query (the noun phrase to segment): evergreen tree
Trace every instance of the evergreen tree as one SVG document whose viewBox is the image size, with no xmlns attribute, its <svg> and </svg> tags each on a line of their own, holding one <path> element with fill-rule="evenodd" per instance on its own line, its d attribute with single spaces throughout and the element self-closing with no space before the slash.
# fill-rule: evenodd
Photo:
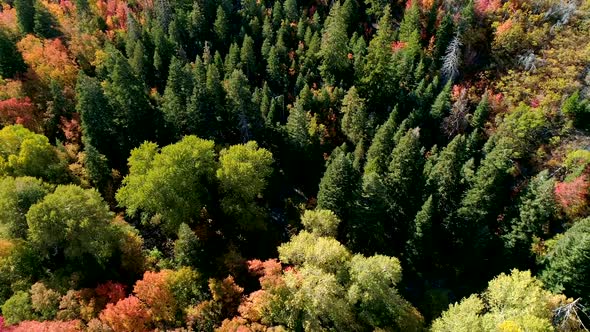
<svg viewBox="0 0 590 332">
<path fill-rule="evenodd" d="M 113 167 L 118 167 L 125 162 L 125 158 L 122 154 L 116 135 L 118 127 L 116 123 L 116 116 L 114 111 L 111 107 L 97 79 L 86 76 L 80 72 L 76 86 L 77 98 L 76 111 L 80 114 L 82 123 L 81 124 L 83 136 L 87 145 L 91 145 L 100 153 L 106 156 L 108 160 L 112 163 Z"/>
<path fill-rule="evenodd" d="M 541 275 L 542 279 L 549 288 L 555 291 L 562 291 L 568 296 L 578 297 L 586 295 L 590 290 L 590 283 L 587 277 L 589 272 L 590 264 L 588 264 L 590 248 L 590 217 L 577 221 L 577 222 L 561 236 L 556 239 L 556 242 L 550 250 L 546 258 L 546 266 Z"/>
<path fill-rule="evenodd" d="M 33 33 L 34 31 L 35 22 L 34 18 L 35 14 L 35 0 L 14 0 L 14 6 L 16 10 L 16 13 L 18 25 L 21 32 L 23 34 Z"/>
<path fill-rule="evenodd" d="M 299 17 L 299 12 L 297 4 L 297 0 L 285 0 L 283 4 L 283 12 L 284 10 L 285 18 L 290 22 L 296 22 Z"/>
<path fill-rule="evenodd" d="M 218 45 L 223 47 L 228 44 L 229 31 L 230 33 L 229 24 L 229 19 L 223 7 L 220 4 L 217 8 L 215 21 L 213 25 L 213 29 L 215 33 L 217 40 Z"/>
<path fill-rule="evenodd" d="M 341 124 L 342 130 L 351 142 L 357 145 L 364 139 L 367 138 L 368 117 L 365 106 L 365 101 L 359 96 L 355 87 L 353 85 L 348 91 L 342 102 L 342 110 L 343 115 Z"/>
<path fill-rule="evenodd" d="M 329 210 L 335 213 L 344 223 L 344 228 L 346 228 L 354 211 L 356 203 L 358 199 L 358 192 L 360 181 L 360 174 L 354 169 L 351 154 L 345 152 L 346 147 L 344 146 L 335 149 L 330 158 L 328 165 L 320 183 L 319 188 L 317 206 L 320 209 Z M 347 229 L 340 234 L 347 234 L 349 229 Z"/>
<path fill-rule="evenodd" d="M 15 43 L 9 35 L 2 29 L 0 29 L 0 77 L 5 78 L 11 78 L 19 72 L 23 72 L 27 69 L 23 59 L 21 54 L 16 47 Z"/>
<path fill-rule="evenodd" d="M 395 147 L 391 154 L 391 159 L 385 181 L 388 193 L 389 208 L 392 224 L 388 225 L 387 230 L 397 244 L 395 250 L 401 250 L 404 243 L 408 240 L 409 234 L 409 226 L 419 208 L 422 204 L 421 196 L 422 182 L 423 184 L 422 173 L 424 163 L 420 143 L 419 128 L 408 130 Z"/>
<path fill-rule="evenodd" d="M 365 176 L 374 173 L 381 175 L 385 174 L 389 163 L 391 153 L 395 145 L 393 138 L 397 130 L 398 112 L 397 107 L 391 112 L 387 121 L 379 127 L 367 152 L 367 162 L 365 166 L 364 173 Z"/>
<path fill-rule="evenodd" d="M 240 52 L 240 60 L 242 69 L 246 75 L 250 78 L 254 77 L 257 68 L 256 57 L 254 47 L 255 49 L 254 40 L 250 36 L 246 35 L 243 40 L 242 45 Z"/>
<path fill-rule="evenodd" d="M 165 118 L 171 126 L 173 126 L 178 134 L 189 134 L 191 125 L 187 105 L 193 90 L 191 75 L 189 71 L 178 58 L 174 57 L 171 62 L 168 79 L 164 93 L 161 108 Z"/>
<path fill-rule="evenodd" d="M 421 30 L 420 21 L 420 10 L 419 5 L 417 1 L 413 1 L 410 7 L 405 10 L 403 18 L 399 28 L 399 40 L 403 42 L 408 42 L 412 39 L 412 35 L 416 30 L 419 31 Z"/>
<path fill-rule="evenodd" d="M 60 34 L 56 27 L 57 23 L 53 17 L 41 2 L 42 1 L 36 0 L 34 7 L 34 23 L 33 30 L 35 33 L 37 35 L 44 38 L 55 38 Z"/>
<path fill-rule="evenodd" d="M 342 15 L 339 2 L 336 2 L 332 7 L 323 32 L 322 37 L 320 55 L 322 59 L 322 63 L 319 69 L 324 80 L 330 84 L 335 84 L 344 72 L 349 68 L 350 64 L 347 56 L 348 52 L 347 43 L 348 45 L 347 27 L 344 15 Z"/>
<path fill-rule="evenodd" d="M 202 245 L 199 238 L 190 228 L 186 223 L 182 223 L 179 227 L 178 232 L 178 238 L 174 243 L 174 261 L 180 266 L 184 266 L 196 268 L 201 268 L 201 263 L 204 259 Z"/>
</svg>

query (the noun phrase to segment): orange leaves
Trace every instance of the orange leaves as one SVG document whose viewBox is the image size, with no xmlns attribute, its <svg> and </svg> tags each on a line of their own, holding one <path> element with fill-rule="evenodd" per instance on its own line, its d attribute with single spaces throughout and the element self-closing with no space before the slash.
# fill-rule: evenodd
<svg viewBox="0 0 590 332">
<path fill-rule="evenodd" d="M 12 332 L 80 332 L 85 331 L 84 325 L 81 321 L 77 320 L 73 320 L 69 321 L 45 321 L 41 322 L 35 321 L 24 321 L 13 327 L 8 328 L 4 329 L 0 329 L 1 331 Z M 0 328 L 2 328 L 1 321 L 0 322 Z"/>
<path fill-rule="evenodd" d="M 41 81 L 48 85 L 53 79 L 62 86 L 74 87 L 78 70 L 74 61 L 69 56 L 67 49 L 60 39 L 46 40 L 42 40 L 32 35 L 28 35 L 16 44 L 18 48 L 21 52 L 26 63 L 30 68 L 28 75 L 30 79 L 37 75 Z"/>
<path fill-rule="evenodd" d="M 5 28 L 9 30 L 14 34 L 18 33 L 18 28 L 16 16 L 16 10 L 8 5 L 9 4 L 0 5 L 1 8 L 0 13 L 0 27 Z"/>
<path fill-rule="evenodd" d="M 114 332 L 141 331 L 147 331 L 150 320 L 150 314 L 143 303 L 136 296 L 130 296 L 119 301 L 115 304 L 108 304 L 105 310 L 102 311 L 100 315 L 100 319 L 108 324 L 112 328 Z"/>
<path fill-rule="evenodd" d="M 400 41 L 396 41 L 391 44 L 391 49 L 394 53 L 399 51 L 405 48 L 407 44 L 406 42 Z"/>
<path fill-rule="evenodd" d="M 134 288 L 134 292 L 138 298 L 142 300 L 146 305 L 151 317 L 156 321 L 173 321 L 176 308 L 175 300 L 168 284 L 168 278 L 173 272 L 170 270 L 163 270 L 160 272 L 145 272 L 143 279 L 137 282 Z"/>
<path fill-rule="evenodd" d="M 502 7 L 502 2 L 499 0 L 477 0 L 475 3 L 475 9 L 477 13 L 481 15 L 491 13 L 493 13 Z"/>
<path fill-rule="evenodd" d="M 106 23 L 109 30 L 126 29 L 126 17 L 128 8 L 126 2 L 121 0 L 97 0 L 96 5 L 100 15 L 102 16 Z"/>
</svg>

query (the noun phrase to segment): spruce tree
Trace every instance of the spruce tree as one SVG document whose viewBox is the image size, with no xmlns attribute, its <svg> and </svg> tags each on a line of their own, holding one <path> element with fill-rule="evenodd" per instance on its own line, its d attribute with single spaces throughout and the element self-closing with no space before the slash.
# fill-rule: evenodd
<svg viewBox="0 0 590 332">
<path fill-rule="evenodd" d="M 35 24 L 34 22 L 35 10 L 35 0 L 14 0 L 14 6 L 16 10 L 17 21 L 18 23 L 19 29 L 22 34 L 26 34 L 33 33 Z"/>
<path fill-rule="evenodd" d="M 389 163 L 389 158 L 394 147 L 395 146 L 393 138 L 397 130 L 398 112 L 397 107 L 391 112 L 387 121 L 379 127 L 367 152 L 367 162 L 364 169 L 364 176 L 374 173 L 381 175 L 385 174 Z"/>
<path fill-rule="evenodd" d="M 409 239 L 409 226 L 419 208 L 422 204 L 422 200 L 421 196 L 423 179 L 422 174 L 424 162 L 420 142 L 419 128 L 408 130 L 400 140 L 391 153 L 391 161 L 389 165 L 385 180 L 388 193 L 389 209 L 389 213 L 391 217 L 391 224 L 386 228 L 396 243 L 395 249 L 401 251 L 404 243 Z"/>
<path fill-rule="evenodd" d="M 359 96 L 355 87 L 353 86 L 348 91 L 342 102 L 342 110 L 343 115 L 341 125 L 344 133 L 355 146 L 359 144 L 363 139 L 367 138 L 367 133 L 368 117 L 365 105 L 365 101 Z"/>
<path fill-rule="evenodd" d="M 320 55 L 322 62 L 319 68 L 323 78 L 328 84 L 335 84 L 349 67 L 350 63 L 347 56 L 348 52 L 347 43 L 348 45 L 347 27 L 345 19 L 341 12 L 341 8 L 338 1 L 332 7 L 323 32 L 322 37 Z"/>
<path fill-rule="evenodd" d="M 176 133 L 180 135 L 189 134 L 191 125 L 189 115 L 187 114 L 189 99 L 193 91 L 193 85 L 190 72 L 177 57 L 173 57 L 171 63 L 168 78 L 164 92 L 162 102 L 161 109 L 167 122 L 175 129 Z"/>
<path fill-rule="evenodd" d="M 9 35 L 2 29 L 0 29 L 0 77 L 5 78 L 11 78 L 19 72 L 22 72 L 26 70 L 26 66 L 23 59 L 21 54 L 16 47 L 15 43 Z"/>
<path fill-rule="evenodd" d="M 359 193 L 358 192 L 360 185 L 360 174 L 354 169 L 352 160 L 353 158 L 352 154 L 345 152 L 345 146 L 335 149 L 330 158 L 325 172 L 319 186 L 317 205 L 319 209 L 329 210 L 335 213 L 343 222 L 343 228 L 347 228 L 357 203 Z M 342 233 L 344 234 L 348 233 L 348 229 Z"/>
</svg>

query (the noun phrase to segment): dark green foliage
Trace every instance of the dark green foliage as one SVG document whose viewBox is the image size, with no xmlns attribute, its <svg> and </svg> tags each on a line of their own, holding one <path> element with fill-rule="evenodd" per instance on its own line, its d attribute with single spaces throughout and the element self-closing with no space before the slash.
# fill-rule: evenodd
<svg viewBox="0 0 590 332">
<path fill-rule="evenodd" d="M 58 37 L 60 33 L 57 27 L 57 23 L 55 19 L 51 14 L 39 0 L 36 0 L 34 7 L 34 25 L 33 29 L 35 34 L 41 37 L 46 38 L 53 38 Z"/>
<path fill-rule="evenodd" d="M 15 0 L 14 4 L 17 14 L 17 20 L 20 31 L 24 34 L 33 33 L 35 24 L 35 0 Z"/>
<path fill-rule="evenodd" d="M 353 166 L 353 156 L 345 151 L 345 146 L 335 149 L 330 158 L 326 170 L 319 185 L 318 200 L 318 208 L 332 211 L 342 220 L 348 221 L 351 216 L 355 211 L 360 181 L 360 176 Z"/>
<path fill-rule="evenodd" d="M 5 177 L 0 182 L 0 237 L 15 238 L 26 238 L 28 228 L 25 216 L 30 207 L 39 201 L 50 191 L 50 187 L 37 179 L 29 177 L 19 177 L 15 178 L 9 177 Z"/>
<path fill-rule="evenodd" d="M 168 78 L 164 92 L 162 104 L 161 108 L 165 118 L 169 125 L 175 127 L 175 132 L 179 135 L 190 133 L 194 126 L 189 115 L 187 106 L 190 98 L 193 92 L 193 87 L 192 76 L 189 68 L 183 65 L 182 61 L 174 57 L 171 62 Z"/>
<path fill-rule="evenodd" d="M 10 78 L 14 77 L 17 73 L 26 71 L 26 66 L 20 53 L 17 49 L 14 40 L 10 36 L 4 29 L 0 29 L 0 77 L 5 78 Z"/>
<path fill-rule="evenodd" d="M 391 155 L 391 159 L 386 176 L 385 182 L 388 194 L 389 215 L 391 216 L 391 224 L 386 226 L 388 232 L 392 235 L 393 239 L 401 245 L 407 241 L 409 235 L 409 226 L 421 204 L 422 170 L 424 164 L 424 160 L 419 138 L 419 128 L 415 128 L 407 131 L 393 150 Z"/>
<path fill-rule="evenodd" d="M 557 213 L 558 209 L 554 197 L 553 192 L 555 184 L 555 180 L 551 179 L 547 171 L 543 171 L 531 179 L 527 187 L 521 195 L 518 201 L 518 215 L 511 220 L 504 236 L 505 245 L 509 250 L 513 251 L 515 257 L 519 257 L 528 258 L 531 254 L 531 246 L 535 238 L 540 239 L 546 237 L 546 233 L 551 229 L 553 223 L 557 218 Z"/>
<path fill-rule="evenodd" d="M 179 226 L 178 235 L 178 239 L 174 243 L 174 258 L 176 263 L 180 266 L 185 266 L 199 268 L 202 260 L 204 259 L 202 245 L 198 237 L 190 228 L 187 224 L 183 223 Z"/>
<path fill-rule="evenodd" d="M 115 135 L 117 131 L 115 112 L 110 106 L 99 82 L 97 79 L 88 77 L 81 73 L 78 78 L 76 87 L 77 97 L 76 111 L 80 114 L 82 122 L 82 132 L 87 144 L 92 145 L 100 153 L 104 155 L 115 165 L 120 165 L 122 154 L 121 147 L 119 147 Z"/>
<path fill-rule="evenodd" d="M 546 258 L 547 262 L 546 267 L 542 274 L 542 280 L 547 284 L 549 288 L 555 291 L 563 291 L 569 296 L 577 297 L 584 296 L 590 291 L 590 286 L 588 278 L 590 265 L 588 263 L 590 247 L 590 218 L 586 218 L 578 221 L 562 235 L 556 239 L 556 242 L 550 250 Z"/>
<path fill-rule="evenodd" d="M 590 103 L 586 100 L 581 98 L 579 92 L 577 91 L 566 99 L 563 104 L 561 110 L 565 115 L 572 119 L 575 126 L 581 129 L 588 130 L 590 129 L 589 120 L 590 122 Z"/>
</svg>

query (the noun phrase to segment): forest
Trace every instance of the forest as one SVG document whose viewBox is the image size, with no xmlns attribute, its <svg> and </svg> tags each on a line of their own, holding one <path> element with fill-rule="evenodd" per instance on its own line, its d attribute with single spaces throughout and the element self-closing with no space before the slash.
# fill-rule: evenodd
<svg viewBox="0 0 590 332">
<path fill-rule="evenodd" d="M 212 331 L 223 332 L 334 331 L 402 331 L 462 332 L 588 331 L 590 323 L 590 215 L 590 0 L 0 0 L 0 332 L 47 332 Z"/>
</svg>

